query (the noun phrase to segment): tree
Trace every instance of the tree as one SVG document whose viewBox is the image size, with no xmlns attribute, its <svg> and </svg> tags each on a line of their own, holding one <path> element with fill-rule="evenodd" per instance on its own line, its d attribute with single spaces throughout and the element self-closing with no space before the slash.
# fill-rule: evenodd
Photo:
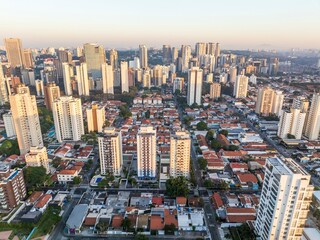
<svg viewBox="0 0 320 240">
<path fill-rule="evenodd" d="M 180 95 L 181 93 L 182 92 L 178 89 L 176 89 L 174 93 L 176 95 Z"/>
<path fill-rule="evenodd" d="M 148 120 L 150 117 L 150 110 L 147 110 L 145 113 L 145 116 Z"/>
<path fill-rule="evenodd" d="M 228 131 L 226 130 L 221 130 L 219 133 L 227 137 L 228 135 Z"/>
<path fill-rule="evenodd" d="M 77 176 L 73 178 L 73 184 L 77 185 L 81 183 L 81 177 Z"/>
<path fill-rule="evenodd" d="M 132 115 L 132 114 L 129 109 L 127 105 L 123 105 L 119 107 L 120 112 L 119 115 L 121 117 L 126 119 L 127 118 L 131 117 Z"/>
<path fill-rule="evenodd" d="M 137 234 L 134 239 L 135 240 L 148 240 L 149 239 L 146 235 L 138 234 Z"/>
<path fill-rule="evenodd" d="M 43 185 L 47 179 L 46 170 L 43 166 L 37 167 L 31 167 L 29 166 L 23 170 L 26 182 L 29 187 L 37 187 Z"/>
<path fill-rule="evenodd" d="M 103 188 L 108 187 L 109 182 L 108 181 L 108 180 L 104 178 L 105 179 L 103 179 L 99 182 L 98 183 L 98 187 Z"/>
<path fill-rule="evenodd" d="M 188 182 L 186 178 L 182 176 L 178 176 L 180 177 L 172 178 L 168 179 L 166 182 L 166 189 L 168 196 L 173 197 L 182 196 L 186 197 L 189 191 L 188 186 Z"/>
<path fill-rule="evenodd" d="M 229 145 L 228 150 L 233 151 L 239 150 L 239 147 L 235 145 Z"/>
<path fill-rule="evenodd" d="M 217 140 L 215 139 L 214 138 L 211 142 L 211 148 L 212 148 L 216 151 L 220 150 L 222 147 L 221 143 Z"/>
<path fill-rule="evenodd" d="M 194 118 L 191 116 L 185 116 L 183 119 L 183 123 L 187 125 L 188 126 L 190 126 L 192 120 L 193 122 Z"/>
<path fill-rule="evenodd" d="M 197 125 L 197 130 L 202 131 L 207 129 L 207 123 L 203 122 L 205 121 L 200 121 Z"/>
<path fill-rule="evenodd" d="M 207 179 L 204 181 L 204 186 L 207 188 L 212 188 L 213 186 L 213 182 L 211 180 Z"/>
<path fill-rule="evenodd" d="M 132 224 L 130 219 L 128 218 L 124 218 L 122 221 L 121 226 L 122 226 L 124 231 L 128 231 L 131 227 Z"/>
<path fill-rule="evenodd" d="M 5 156 L 11 156 L 9 155 L 15 154 L 20 155 L 20 152 L 17 140 L 5 140 L 0 147 L 0 155 L 5 154 L 7 155 Z"/>
<path fill-rule="evenodd" d="M 165 224 L 164 228 L 165 234 L 172 235 L 173 235 L 175 230 L 176 230 L 176 226 L 172 223 L 170 225 L 166 224 Z"/>
<path fill-rule="evenodd" d="M 209 130 L 206 135 L 206 137 L 207 141 L 211 141 L 214 137 L 215 131 L 213 130 Z"/>
<path fill-rule="evenodd" d="M 199 166 L 201 170 L 206 170 L 207 166 L 207 160 L 203 158 L 199 158 L 198 161 Z"/>
<path fill-rule="evenodd" d="M 61 163 L 62 159 L 61 161 L 61 158 L 57 157 L 52 160 L 52 165 L 54 168 L 58 168 L 58 167 Z"/>
<path fill-rule="evenodd" d="M 296 136 L 288 133 L 287 136 L 288 139 L 297 139 L 294 137 Z"/>
<path fill-rule="evenodd" d="M 101 221 L 101 219 L 97 225 L 96 224 L 96 229 L 100 232 L 105 232 L 107 230 L 108 226 L 107 222 Z"/>
</svg>

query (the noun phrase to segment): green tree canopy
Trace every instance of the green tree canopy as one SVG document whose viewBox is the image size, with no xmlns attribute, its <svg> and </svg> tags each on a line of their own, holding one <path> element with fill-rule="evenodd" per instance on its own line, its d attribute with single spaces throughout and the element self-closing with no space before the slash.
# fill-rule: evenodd
<svg viewBox="0 0 320 240">
<path fill-rule="evenodd" d="M 168 196 L 173 197 L 183 196 L 186 197 L 189 191 L 188 186 L 188 182 L 186 178 L 182 176 L 178 176 L 180 177 L 172 178 L 168 179 L 166 182 L 166 189 Z"/>
<path fill-rule="evenodd" d="M 121 226 L 122 226 L 124 231 L 127 231 L 131 228 L 132 224 L 131 220 L 128 218 L 124 218 L 122 221 Z"/>
<path fill-rule="evenodd" d="M 201 170 L 206 170 L 207 166 L 207 160 L 203 158 L 199 158 L 198 161 L 199 166 Z"/>
<path fill-rule="evenodd" d="M 206 135 L 206 139 L 209 141 L 211 141 L 214 137 L 215 131 L 211 129 L 211 130 L 208 131 Z"/>
<path fill-rule="evenodd" d="M 287 138 L 290 139 L 296 139 L 295 136 L 296 135 L 288 134 L 287 133 Z"/>
<path fill-rule="evenodd" d="M 219 133 L 227 137 L 228 135 L 228 131 L 226 130 L 221 130 Z"/>
<path fill-rule="evenodd" d="M 228 150 L 233 151 L 239 150 L 239 147 L 235 145 L 229 145 Z"/>
<path fill-rule="evenodd" d="M 5 140 L 0 147 L 0 155 L 5 154 L 7 155 L 5 156 L 11 156 L 9 155 L 15 154 L 20 155 L 20 152 L 17 140 Z"/>
<path fill-rule="evenodd" d="M 203 122 L 205 121 L 200 121 L 197 125 L 197 130 L 202 131 L 207 129 L 207 123 Z"/>
<path fill-rule="evenodd" d="M 215 139 L 214 138 L 211 142 L 211 148 L 212 148 L 216 151 L 220 150 L 222 147 L 221 143 L 217 140 Z"/>
<path fill-rule="evenodd" d="M 73 178 L 73 184 L 76 184 L 77 185 L 81 183 L 81 177 L 77 176 Z"/>
<path fill-rule="evenodd" d="M 127 105 L 123 105 L 119 107 L 120 113 L 119 112 L 120 117 L 122 117 L 126 119 L 127 118 L 131 117 L 132 115 L 132 114 Z"/>
<path fill-rule="evenodd" d="M 46 170 L 43 166 L 37 167 L 31 167 L 29 166 L 23 170 L 24 172 L 25 180 L 28 186 L 31 187 L 37 187 L 39 186 L 44 185 L 47 179 Z"/>
</svg>

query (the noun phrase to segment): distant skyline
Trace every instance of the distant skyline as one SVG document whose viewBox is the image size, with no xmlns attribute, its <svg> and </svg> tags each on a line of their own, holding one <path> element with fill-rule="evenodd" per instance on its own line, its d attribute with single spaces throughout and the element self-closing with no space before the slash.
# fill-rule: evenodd
<svg viewBox="0 0 320 240">
<path fill-rule="evenodd" d="M 159 1 L 135 0 L 110 1 L 96 0 L 64 0 L 46 1 L 34 0 L 30 1 L 20 0 L 6 0 L 1 3 L 2 22 L 0 36 L 3 45 L 4 38 L 21 38 L 24 48 L 61 47 L 73 47 L 80 46 L 87 42 L 92 42 L 100 44 L 108 48 L 126 49 L 137 48 L 139 44 L 144 44 L 150 47 L 160 47 L 164 44 L 179 46 L 183 44 L 189 44 L 193 47 L 196 42 L 221 42 L 221 49 L 281 49 L 300 48 L 307 49 L 311 48 L 320 49 L 320 16 L 320 0 L 303 0 L 271 0 L 265 1 L 243 0 L 216 1 L 200 0 L 196 1 L 186 0 L 165 0 Z"/>
</svg>

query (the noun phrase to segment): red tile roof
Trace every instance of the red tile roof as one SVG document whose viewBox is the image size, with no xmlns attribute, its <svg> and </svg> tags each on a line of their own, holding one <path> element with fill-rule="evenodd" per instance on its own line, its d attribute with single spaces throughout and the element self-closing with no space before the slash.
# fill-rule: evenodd
<svg viewBox="0 0 320 240">
<path fill-rule="evenodd" d="M 152 197 L 152 204 L 157 205 L 162 205 L 163 203 L 163 198 L 161 197 Z"/>
<path fill-rule="evenodd" d="M 46 194 L 42 195 L 37 203 L 36 202 L 35 208 L 43 208 L 52 198 L 51 194 Z"/>
<path fill-rule="evenodd" d="M 186 197 L 176 197 L 176 204 L 182 205 L 186 205 L 187 199 Z"/>
<path fill-rule="evenodd" d="M 241 183 L 247 183 L 251 182 L 253 183 L 257 183 L 258 181 L 256 177 L 256 176 L 251 173 L 245 173 L 237 172 L 236 174 L 238 178 Z"/>
<path fill-rule="evenodd" d="M 219 193 L 215 192 L 212 196 L 212 199 L 214 204 L 216 208 L 219 208 L 223 206 L 223 202 Z"/>
<path fill-rule="evenodd" d="M 33 203 L 37 201 L 43 194 L 44 193 L 40 191 L 36 191 L 34 192 L 33 192 L 27 200 L 29 203 Z"/>
<path fill-rule="evenodd" d="M 162 230 L 164 227 L 164 222 L 161 217 L 156 215 L 152 215 L 150 218 L 150 230 Z"/>
<path fill-rule="evenodd" d="M 114 215 L 112 219 L 112 224 L 111 224 L 113 228 L 120 228 L 122 224 L 123 218 L 122 216 L 118 215 Z"/>
</svg>

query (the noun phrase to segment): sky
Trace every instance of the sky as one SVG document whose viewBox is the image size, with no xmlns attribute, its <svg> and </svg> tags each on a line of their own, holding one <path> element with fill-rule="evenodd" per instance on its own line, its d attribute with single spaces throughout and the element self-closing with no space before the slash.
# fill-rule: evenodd
<svg viewBox="0 0 320 240">
<path fill-rule="evenodd" d="M 80 46 L 87 42 L 93 42 L 103 45 L 107 48 L 119 48 L 124 49 L 137 48 L 139 44 L 145 44 L 149 47 L 159 47 L 165 44 L 176 46 L 183 44 L 189 44 L 193 46 L 197 42 L 220 42 L 221 49 L 281 49 L 300 48 L 307 49 L 311 48 L 320 49 L 320 0 L 181 0 L 46 0 L 0 0 L 1 11 L 0 38 L 13 37 L 21 38 L 24 48 L 61 47 L 71 47 Z"/>
</svg>

